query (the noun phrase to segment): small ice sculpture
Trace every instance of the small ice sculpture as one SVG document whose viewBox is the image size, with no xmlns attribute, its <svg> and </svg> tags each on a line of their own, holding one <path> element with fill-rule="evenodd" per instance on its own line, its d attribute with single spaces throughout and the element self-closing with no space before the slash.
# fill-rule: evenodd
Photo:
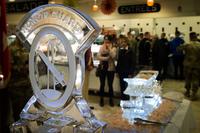
<svg viewBox="0 0 200 133">
<path fill-rule="evenodd" d="M 129 95 L 132 97 L 133 96 L 143 96 L 150 95 L 152 93 L 152 89 L 151 85 L 149 85 L 148 86 L 147 81 L 146 79 L 136 78 L 125 78 L 124 81 L 126 81 L 128 83 L 128 87 L 127 88 L 124 92 L 124 94 Z"/>
<path fill-rule="evenodd" d="M 131 97 L 135 96 L 136 97 L 141 96 L 139 97 L 147 96 L 151 96 L 153 93 L 153 88 L 154 84 L 158 81 L 156 81 L 156 76 L 157 78 L 158 72 L 156 71 L 141 71 L 136 77 L 132 78 L 125 78 L 124 81 L 126 81 L 128 83 L 128 87 L 127 88 L 124 92 L 124 94 L 129 95 Z M 152 74 L 150 75 L 152 76 L 148 77 L 147 76 L 145 77 L 149 79 L 146 79 L 142 77 L 144 74 L 148 75 Z"/>
<path fill-rule="evenodd" d="M 121 100 L 120 105 L 122 108 L 123 113 L 122 117 L 123 117 L 129 121 L 130 123 L 134 123 L 134 118 L 138 118 L 147 119 L 147 118 L 150 114 L 152 112 L 159 106 L 161 102 L 161 98 L 159 94 L 161 88 L 156 79 L 158 72 L 156 71 L 141 71 L 136 77 L 132 78 L 125 78 L 124 81 L 128 82 L 128 86 L 124 93 L 125 94 L 130 96 L 130 100 L 128 101 L 122 101 Z"/>
</svg>

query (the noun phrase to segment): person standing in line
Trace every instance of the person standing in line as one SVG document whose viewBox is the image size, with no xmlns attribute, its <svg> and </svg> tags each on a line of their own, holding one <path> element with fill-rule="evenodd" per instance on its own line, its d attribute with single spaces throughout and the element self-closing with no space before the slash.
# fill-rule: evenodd
<svg viewBox="0 0 200 133">
<path fill-rule="evenodd" d="M 158 70 L 158 64 L 157 66 L 158 62 L 158 58 L 157 60 L 158 56 L 158 49 L 159 39 L 158 35 L 154 35 L 152 41 L 152 64 L 153 70 Z"/>
<path fill-rule="evenodd" d="M 97 59 L 100 60 L 100 64 L 102 68 L 101 73 L 99 77 L 100 81 L 100 103 L 99 103 L 102 108 L 104 105 L 104 90 L 106 78 L 107 78 L 108 85 L 109 89 L 109 103 L 112 108 L 114 106 L 113 97 L 113 83 L 115 71 L 115 63 L 116 53 L 116 49 L 117 48 L 113 47 L 112 40 L 112 36 L 110 35 L 105 35 L 104 38 L 104 42 L 100 48 L 99 52 L 97 56 Z"/>
<path fill-rule="evenodd" d="M 141 32 L 136 38 L 136 40 L 140 43 L 141 40 L 143 40 L 144 36 L 143 32 L 142 34 Z"/>
<path fill-rule="evenodd" d="M 175 33 L 175 38 L 169 43 L 170 49 L 170 53 L 172 54 L 174 69 L 174 77 L 175 79 L 179 79 L 183 78 L 183 64 L 184 56 L 182 51 L 177 51 L 177 47 L 182 45 L 184 44 L 184 40 L 181 38 L 180 37 L 180 33 L 181 32 L 177 31 Z M 178 71 L 180 71 L 180 76 L 178 76 Z"/>
<path fill-rule="evenodd" d="M 135 32 L 133 30 L 131 33 L 131 31 L 127 33 L 128 41 L 130 42 L 128 42 L 131 49 L 132 49 L 133 53 L 133 57 L 132 57 L 134 62 L 134 66 L 136 67 L 138 63 L 138 44 L 137 46 L 138 43 L 134 36 Z"/>
<path fill-rule="evenodd" d="M 85 76 L 82 92 L 82 94 L 86 101 L 87 101 L 89 100 L 88 95 L 89 87 L 89 83 L 90 73 L 93 69 L 94 68 L 92 55 L 91 48 L 91 47 L 86 51 L 85 56 Z"/>
<path fill-rule="evenodd" d="M 185 45 L 182 45 L 177 48 L 177 50 L 184 50 L 185 54 L 184 64 L 185 82 L 185 90 L 186 88 L 185 96 L 191 98 L 191 100 L 196 100 L 197 98 L 196 94 L 197 94 L 198 89 L 199 85 L 200 69 L 200 61 L 199 63 L 200 55 L 200 44 L 197 39 L 197 36 L 195 32 L 191 32 L 190 35 L 190 43 Z M 190 91 L 192 88 L 192 95 L 190 95 Z"/>
<path fill-rule="evenodd" d="M 124 81 L 124 78 L 129 78 L 133 77 L 135 67 L 134 65 L 134 61 L 132 57 L 133 57 L 133 52 L 131 48 L 129 47 L 128 42 L 128 38 L 124 36 L 121 36 L 121 38 L 119 38 L 120 47 L 118 52 L 117 65 L 116 70 L 118 74 L 120 83 L 121 100 L 129 100 L 129 96 L 124 94 L 124 92 L 128 85 L 127 82 Z"/>
<path fill-rule="evenodd" d="M 149 32 L 145 32 L 144 37 L 140 43 L 139 44 L 139 64 L 141 67 L 141 69 L 146 66 L 149 66 L 150 64 L 151 50 L 150 52 L 151 48 L 151 47 L 150 33 Z"/>
<path fill-rule="evenodd" d="M 168 69 L 167 74 L 169 78 L 173 78 L 174 76 L 174 71 L 173 58 L 172 56 L 174 55 L 169 51 L 170 52 L 168 56 Z M 175 37 L 175 34 L 169 34 L 169 49 L 170 51 L 170 47 L 171 41 L 173 41 Z"/>
<path fill-rule="evenodd" d="M 157 79 L 161 81 L 166 78 L 167 74 L 168 59 L 169 51 L 169 44 L 167 38 L 166 40 L 166 35 L 167 34 L 163 33 L 161 34 L 161 38 L 158 43 L 157 56 L 157 69 L 159 72 Z"/>
</svg>

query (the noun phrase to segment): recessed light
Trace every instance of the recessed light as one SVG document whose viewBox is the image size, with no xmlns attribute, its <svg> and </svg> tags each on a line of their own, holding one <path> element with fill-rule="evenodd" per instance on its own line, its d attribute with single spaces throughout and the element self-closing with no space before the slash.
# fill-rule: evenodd
<svg viewBox="0 0 200 133">
<path fill-rule="evenodd" d="M 55 4 L 55 1 L 52 0 L 48 2 L 51 4 Z"/>
<path fill-rule="evenodd" d="M 15 2 L 15 0 L 9 0 L 9 2 Z"/>
</svg>

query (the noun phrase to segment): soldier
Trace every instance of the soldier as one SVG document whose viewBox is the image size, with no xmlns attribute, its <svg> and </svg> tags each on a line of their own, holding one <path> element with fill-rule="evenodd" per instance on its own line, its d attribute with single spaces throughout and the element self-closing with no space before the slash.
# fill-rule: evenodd
<svg viewBox="0 0 200 133">
<path fill-rule="evenodd" d="M 32 95 L 31 85 L 28 76 L 28 53 L 21 43 L 20 42 L 18 38 L 16 38 L 16 40 L 10 45 L 11 55 L 11 63 L 12 67 L 11 72 L 11 78 L 8 85 L 11 96 L 13 112 L 14 119 L 15 121 L 19 119 L 19 115 L 23 108 L 26 103 Z"/>
<path fill-rule="evenodd" d="M 189 44 L 183 45 L 177 48 L 180 50 L 184 50 L 185 54 L 184 64 L 185 82 L 185 87 L 186 89 L 185 96 L 189 97 L 190 97 L 191 101 L 192 100 L 196 100 L 197 99 L 196 95 L 198 90 L 199 81 L 200 71 L 200 64 L 199 60 L 200 56 L 200 44 L 197 40 L 197 36 L 195 32 L 191 32 L 190 35 L 190 40 L 191 42 Z M 192 89 L 192 93 L 191 98 L 190 95 L 190 89 Z"/>
</svg>

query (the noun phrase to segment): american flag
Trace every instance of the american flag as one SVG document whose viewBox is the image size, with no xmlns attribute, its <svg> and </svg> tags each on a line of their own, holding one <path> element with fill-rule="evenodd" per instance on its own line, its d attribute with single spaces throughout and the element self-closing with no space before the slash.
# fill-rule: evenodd
<svg viewBox="0 0 200 133">
<path fill-rule="evenodd" d="M 10 54 L 7 41 L 7 32 L 6 15 L 6 0 L 0 0 L 0 66 L 1 70 L 0 71 L 2 74 L 4 78 L 4 86 L 6 86 L 9 80 L 10 76 L 11 65 L 10 62 Z"/>
</svg>

